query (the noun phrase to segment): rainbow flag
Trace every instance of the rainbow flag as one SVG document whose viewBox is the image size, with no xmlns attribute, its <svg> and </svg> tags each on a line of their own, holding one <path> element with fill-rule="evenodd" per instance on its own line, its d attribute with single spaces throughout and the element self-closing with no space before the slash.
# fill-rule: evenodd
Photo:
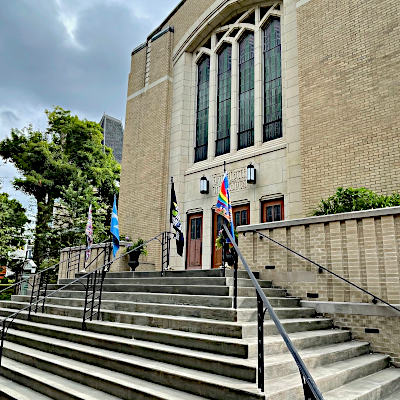
<svg viewBox="0 0 400 400">
<path fill-rule="evenodd" d="M 216 212 L 224 217 L 230 224 L 230 231 L 233 238 L 235 238 L 234 232 L 233 217 L 229 191 L 229 185 L 227 173 L 225 172 L 222 182 L 220 191 L 218 199 L 216 206 Z M 229 243 L 229 238 L 227 240 Z"/>
</svg>

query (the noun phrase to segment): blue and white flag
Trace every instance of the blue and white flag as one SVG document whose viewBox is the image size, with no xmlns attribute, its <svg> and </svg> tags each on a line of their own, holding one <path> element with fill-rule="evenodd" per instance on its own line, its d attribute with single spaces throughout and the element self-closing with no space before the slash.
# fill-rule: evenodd
<svg viewBox="0 0 400 400">
<path fill-rule="evenodd" d="M 118 219 L 117 210 L 116 199 L 114 196 L 114 201 L 112 213 L 110 231 L 112 236 L 113 242 L 113 257 L 115 258 L 117 252 L 119 248 L 119 230 Z"/>
</svg>

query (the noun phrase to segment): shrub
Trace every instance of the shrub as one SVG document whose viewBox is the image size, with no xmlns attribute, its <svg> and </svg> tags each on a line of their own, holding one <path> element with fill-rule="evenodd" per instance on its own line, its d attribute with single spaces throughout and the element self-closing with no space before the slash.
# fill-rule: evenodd
<svg viewBox="0 0 400 400">
<path fill-rule="evenodd" d="M 383 195 L 379 195 L 375 192 L 364 188 L 357 188 L 359 189 L 349 188 L 345 189 L 341 187 L 337 189 L 336 194 L 326 199 L 327 200 L 322 199 L 318 205 L 318 208 L 313 211 L 313 216 L 325 215 L 372 209 L 396 206 L 400 206 L 400 194 L 395 192 L 391 195 L 387 196 Z"/>
</svg>

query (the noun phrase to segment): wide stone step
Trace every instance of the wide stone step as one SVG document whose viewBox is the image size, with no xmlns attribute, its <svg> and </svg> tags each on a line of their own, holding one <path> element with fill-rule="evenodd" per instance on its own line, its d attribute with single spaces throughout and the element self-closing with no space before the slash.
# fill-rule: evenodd
<svg viewBox="0 0 400 400">
<path fill-rule="evenodd" d="M 249 347 L 253 345 L 252 354 L 256 354 L 256 340 L 247 340 L 203 334 L 170 330 L 154 327 L 146 327 L 127 324 L 120 324 L 103 321 L 87 321 L 86 326 L 86 331 L 91 332 L 120 337 L 164 344 L 174 346 L 219 354 L 241 358 L 247 358 L 249 354 Z M 82 325 L 82 318 L 77 318 L 47 314 L 32 314 L 31 317 L 32 322 L 27 321 L 27 312 L 21 312 L 14 321 L 12 326 L 17 327 L 17 329 L 30 331 L 36 333 L 36 327 L 42 325 L 44 326 L 51 325 L 73 329 L 80 333 Z"/>
<path fill-rule="evenodd" d="M 237 338 L 243 338 L 243 332 L 242 325 L 236 322 L 218 321 L 206 319 L 179 317 L 151 314 L 135 313 L 129 313 L 120 311 L 102 310 L 101 315 L 102 321 L 143 326 L 148 327 L 157 327 L 165 329 L 170 329 L 188 332 L 207 334 Z M 46 305 L 45 309 L 46 313 L 77 318 L 82 320 L 82 308 L 67 307 L 52 305 Z M 6 316 L 12 313 L 12 309 L 0 308 L 0 315 Z"/>
<path fill-rule="evenodd" d="M 51 398 L 29 388 L 16 383 L 16 382 L 6 378 L 4 376 L 0 376 L 0 399 L 23 400 L 52 400 Z"/>
<path fill-rule="evenodd" d="M 122 292 L 103 292 L 102 299 L 107 300 L 114 300 L 138 302 L 166 304 L 176 304 L 200 306 L 211 307 L 221 307 L 231 308 L 233 303 L 233 296 L 218 296 L 190 295 L 162 293 L 142 293 L 138 292 L 134 293 Z M 298 307 L 301 299 L 293 297 L 278 297 L 268 296 L 269 301 L 273 307 Z M 257 297 L 238 297 L 238 308 L 256 308 L 257 304 Z M 54 294 L 55 297 L 76 298 L 85 298 L 85 291 L 70 291 L 65 289 Z M 19 296 L 12 296 L 12 300 L 19 301 Z M 51 295 L 49 291 L 46 294 Z"/>
<path fill-rule="evenodd" d="M 328 329 L 333 328 L 333 324 L 331 319 L 325 318 L 302 318 L 300 319 L 283 319 L 280 321 L 287 333 L 299 332 L 315 330 Z M 257 336 L 257 324 L 253 323 L 243 323 L 243 338 L 249 338 Z M 278 335 L 279 333 L 273 321 L 272 320 L 264 321 L 264 336 L 274 335 Z"/>
<path fill-rule="evenodd" d="M 110 285 L 114 285 L 118 284 L 125 285 L 164 285 L 168 286 L 173 285 L 185 285 L 190 286 L 194 285 L 197 286 L 201 285 L 206 286 L 208 285 L 213 286 L 234 286 L 234 278 L 214 277 L 169 277 L 147 278 L 113 278 L 106 276 L 103 284 Z M 238 287 L 255 287 L 250 279 L 238 278 Z M 258 281 L 261 287 L 268 288 L 272 287 L 272 282 L 265 280 Z M 74 281 L 73 279 L 59 279 L 59 285 L 65 285 Z"/>
<path fill-rule="evenodd" d="M 357 357 L 369 353 L 369 343 L 360 341 L 351 341 L 347 342 L 299 351 L 300 355 L 308 369 L 313 369 L 320 366 Z M 275 356 L 269 355 L 265 360 L 265 374 L 266 380 L 270 380 L 290 374 L 296 373 L 298 368 L 291 354 L 280 354 Z"/>
<path fill-rule="evenodd" d="M 169 270 L 164 272 L 163 277 L 233 277 L 234 271 L 231 269 L 226 269 L 224 274 L 224 269 L 220 269 L 216 269 L 181 270 Z M 107 273 L 107 277 L 114 278 L 142 278 L 161 277 L 161 271 L 126 271 L 124 272 L 111 272 Z M 248 278 L 247 271 L 239 269 L 238 272 L 238 278 Z M 258 279 L 259 277 L 259 271 L 253 271 L 254 276 Z M 85 274 L 80 273 L 75 276 L 81 277 Z"/>
<path fill-rule="evenodd" d="M 74 359 L 86 362 L 91 357 L 86 355 L 89 348 L 91 352 L 95 348 L 131 355 L 156 361 L 164 362 L 175 365 L 252 382 L 256 382 L 256 371 L 255 360 L 241 360 L 235 357 L 219 355 L 161 344 L 129 339 L 83 331 L 79 332 L 75 330 L 47 325 L 32 328 L 29 332 L 26 325 L 23 330 L 18 330 L 22 323 L 14 325 L 17 330 L 11 328 L 7 334 L 7 341 L 30 347 L 62 356 L 68 356 Z"/>
<path fill-rule="evenodd" d="M 127 301 L 149 303 L 168 304 L 177 304 L 210 307 L 231 308 L 233 300 L 231 296 L 214 296 L 194 295 L 190 295 L 162 293 L 145 293 L 137 292 L 133 293 L 123 292 L 103 292 L 102 298 L 104 300 Z M 54 294 L 53 296 L 64 298 L 76 298 L 85 299 L 85 291 L 72 291 L 65 289 Z M 12 296 L 12 300 L 19 301 L 25 301 L 26 297 L 15 296 Z M 238 303 L 243 301 L 244 306 L 251 303 L 251 301 L 245 303 L 244 300 L 248 300 L 248 298 L 243 298 L 243 300 L 238 298 Z M 299 306 L 299 299 L 297 299 L 296 306 Z M 29 300 L 31 296 L 26 296 Z M 49 291 L 47 295 L 51 294 Z"/>
<path fill-rule="evenodd" d="M 264 293 L 267 297 L 285 297 L 286 295 L 286 291 L 285 289 L 275 288 L 262 288 L 262 289 Z M 238 287 L 238 296 L 245 297 L 256 297 L 256 289 L 253 287 Z M 229 287 L 230 291 L 229 293 L 232 297 L 233 295 L 234 287 Z"/>
<path fill-rule="evenodd" d="M 400 370 L 395 368 L 389 368 L 356 380 L 346 384 L 336 389 L 324 393 L 324 400 L 374 400 L 378 399 L 385 400 L 400 400 L 400 374 Z"/>
<path fill-rule="evenodd" d="M 132 377 L 196 395 L 218 400 L 223 398 L 256 400 L 264 397 L 256 387 L 256 384 L 200 371 L 194 371 L 189 369 L 144 359 L 133 356 L 98 350 L 94 350 L 94 356 L 87 360 L 89 363 L 69 359 L 12 343 L 6 342 L 4 348 L 4 355 L 8 358 L 66 378 L 73 381 L 85 384 L 110 394 L 114 394 L 123 399 L 136 399 L 135 394 L 130 387 L 129 381 Z M 107 369 L 91 364 L 96 362 L 107 355 Z"/>
<path fill-rule="evenodd" d="M 383 400 L 399 400 L 400 398 L 400 390 L 396 390 L 398 391 L 394 392 L 386 397 L 383 398 Z M 329 400 L 331 400 L 330 398 Z"/>
<path fill-rule="evenodd" d="M 251 322 L 257 320 L 257 311 L 254 309 L 246 309 L 242 308 L 237 310 L 225 308 L 198 307 L 182 305 L 177 305 L 150 303 L 137 303 L 124 301 L 106 300 L 102 300 L 101 307 L 102 310 L 108 310 L 155 314 L 198 318 L 219 320 L 235 322 Z M 315 310 L 311 308 L 303 308 L 299 307 L 287 308 L 276 307 L 275 311 L 279 318 L 287 319 L 288 318 L 304 318 L 311 317 L 315 314 Z M 46 306 L 57 305 L 67 307 L 84 308 L 84 299 L 49 297 L 46 301 Z M 29 304 L 30 299 L 29 296 L 14 296 L 24 301 L 1 301 L 0 306 L 4 308 L 21 308 Z M 266 318 L 269 319 L 269 314 L 266 312 Z"/>
<path fill-rule="evenodd" d="M 2 374 L 7 377 L 23 385 L 34 388 L 38 391 L 48 394 L 49 398 L 60 400 L 118 400 L 122 399 L 143 400 L 202 400 L 204 397 L 195 396 L 131 377 L 127 377 L 121 374 L 117 374 L 110 371 L 109 375 L 116 379 L 111 385 L 113 390 L 112 394 L 106 392 L 109 381 L 106 377 L 107 371 L 94 371 L 89 367 L 91 371 L 98 374 L 93 374 L 93 379 L 86 373 L 82 370 L 82 377 L 74 381 L 61 376 L 55 373 L 38 368 L 4 357 L 2 367 Z M 87 385 L 87 381 L 98 381 L 98 390 Z M 105 391 L 101 391 L 101 387 L 104 387 Z M 35 396 L 29 400 L 36 400 Z M 33 358 L 30 363 L 34 364 Z M 56 365 L 53 370 L 57 371 Z M 127 397 L 119 396 L 120 394 Z"/>
<path fill-rule="evenodd" d="M 345 342 L 351 340 L 351 334 L 349 330 L 327 329 L 323 330 L 308 331 L 289 333 L 289 336 L 294 346 L 298 350 L 313 348 Z M 288 349 L 286 344 L 280 335 L 270 336 L 264 337 L 264 353 L 266 357 L 266 360 L 269 360 L 269 355 L 288 353 Z"/>
<path fill-rule="evenodd" d="M 185 285 L 146 285 L 142 284 L 138 285 L 126 284 L 103 284 L 103 291 L 108 292 L 132 292 L 155 293 L 185 294 L 188 295 L 204 295 L 225 296 L 229 296 L 229 286 L 193 285 L 189 286 Z M 78 284 L 72 284 L 68 286 L 68 291 L 82 291 L 83 287 L 82 284 L 76 283 Z M 48 286 L 48 292 L 62 288 L 64 286 L 53 284 Z M 277 289 L 263 289 L 266 290 L 279 290 Z M 252 288 L 239 288 L 247 290 Z"/>
<path fill-rule="evenodd" d="M 357 379 L 365 377 L 387 368 L 389 364 L 389 356 L 378 354 L 369 354 L 360 356 L 355 358 L 326 365 L 310 370 L 310 373 L 322 393 L 328 392 Z M 266 399 L 271 400 L 296 399 L 300 399 L 304 398 L 303 388 L 299 372 L 278 379 L 270 380 L 266 380 L 265 384 L 266 392 Z"/>
</svg>

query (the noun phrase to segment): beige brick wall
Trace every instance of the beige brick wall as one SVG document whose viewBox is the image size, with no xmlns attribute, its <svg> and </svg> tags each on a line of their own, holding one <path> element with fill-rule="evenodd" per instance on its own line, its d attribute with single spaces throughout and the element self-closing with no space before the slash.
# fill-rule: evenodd
<svg viewBox="0 0 400 400">
<path fill-rule="evenodd" d="M 148 240 L 164 230 L 165 226 L 167 203 L 168 162 L 169 148 L 170 115 L 171 105 L 171 84 L 169 80 L 164 81 L 128 101 L 127 104 L 120 192 L 119 203 L 119 224 L 120 234 L 129 236 L 132 240 L 136 241 L 138 237 Z M 160 267 L 161 247 L 157 241 L 148 246 L 148 261 Z M 157 40 L 151 44 L 156 48 Z M 157 70 L 157 64 L 153 67 Z M 165 68 L 162 64 L 160 68 Z"/>
<path fill-rule="evenodd" d="M 396 0 L 383 0 L 378 4 L 371 0 L 336 0 L 312 0 L 297 8 L 298 40 L 298 58 L 300 93 L 301 154 L 303 215 L 309 215 L 320 199 L 332 195 L 337 187 L 364 187 L 385 194 L 400 190 L 400 165 L 397 161 L 400 155 L 400 84 L 400 42 L 399 37 L 400 15 L 400 2 Z"/>
<path fill-rule="evenodd" d="M 399 250 L 400 238 L 400 207 L 395 207 L 396 212 L 391 215 L 380 215 L 381 210 L 371 211 L 366 218 L 361 216 L 366 212 L 348 214 L 349 220 L 335 220 L 335 216 L 312 218 L 313 222 L 308 219 L 303 225 L 299 219 L 296 225 L 291 226 L 291 221 L 284 222 L 286 226 L 268 229 L 268 224 L 259 224 L 259 231 L 317 263 L 390 303 L 400 304 L 400 254 Z M 275 285 L 285 287 L 291 295 L 306 299 L 308 293 L 318 293 L 318 300 L 324 301 L 367 302 L 371 303 L 372 298 L 328 273 L 318 273 L 318 268 L 265 238 L 261 239 L 251 232 L 256 226 L 239 227 L 239 246 L 251 268 L 261 271 L 262 279 L 272 279 Z M 268 265 L 274 265 L 276 269 L 264 269 Z M 243 236 L 245 230 L 249 231 Z"/>
<path fill-rule="evenodd" d="M 203 13 L 205 10 L 215 2 L 215 0 L 200 0 L 192 1 L 188 0 L 181 6 L 177 13 L 172 16 L 165 24 L 162 29 L 166 28 L 168 26 L 173 26 L 175 31 L 173 42 L 174 47 L 193 24 Z"/>
<path fill-rule="evenodd" d="M 327 318 L 332 318 L 335 326 L 350 330 L 352 334 L 352 338 L 369 342 L 371 345 L 372 352 L 387 354 L 391 356 L 392 363 L 397 367 L 400 367 L 400 318 L 392 317 L 383 317 L 367 315 L 331 314 L 324 314 Z M 379 333 L 365 333 L 365 328 L 379 329 Z"/>
<path fill-rule="evenodd" d="M 174 35 L 170 31 L 152 42 L 151 48 L 150 71 L 150 77 L 149 82 L 150 84 L 165 76 L 171 76 L 172 65 L 171 61 L 172 43 Z"/>
<path fill-rule="evenodd" d="M 136 92 L 144 87 L 145 77 L 146 52 L 146 47 L 145 47 L 139 51 L 132 56 L 131 57 L 131 70 L 129 75 L 128 84 L 128 91 L 127 95 L 129 96 Z"/>
</svg>

